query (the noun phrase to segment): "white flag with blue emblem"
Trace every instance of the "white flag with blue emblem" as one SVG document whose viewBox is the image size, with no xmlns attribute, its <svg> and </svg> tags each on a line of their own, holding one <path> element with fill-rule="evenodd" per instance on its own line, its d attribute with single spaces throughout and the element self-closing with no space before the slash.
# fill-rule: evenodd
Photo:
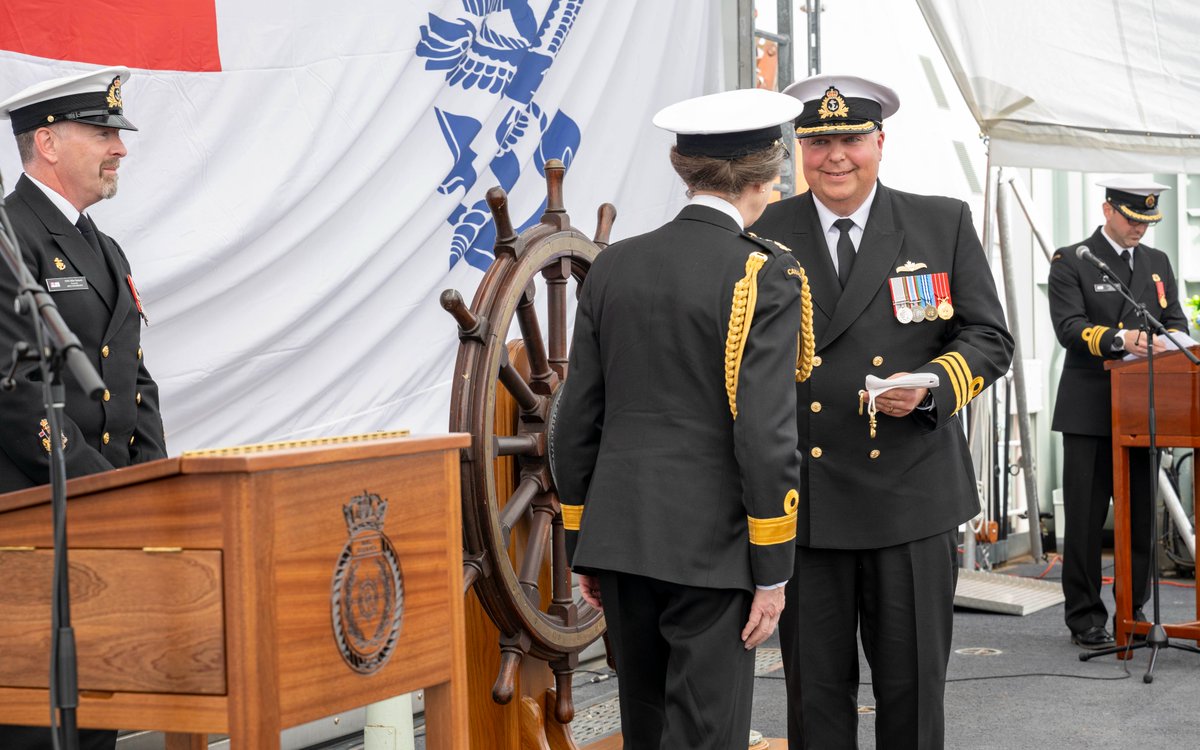
<svg viewBox="0 0 1200 750">
<path fill-rule="evenodd" d="M 437 303 L 442 289 L 456 287 L 469 299 L 491 259 L 495 232 L 483 195 L 496 184 L 508 191 L 512 220 L 519 230 L 539 220 L 545 201 L 544 168 L 550 158 L 566 163 L 565 200 L 576 226 L 590 235 L 600 202 L 618 205 L 614 239 L 649 230 L 670 218 L 685 199 L 667 160 L 670 136 L 650 126 L 651 114 L 666 104 L 720 88 L 719 0 L 451 0 L 403 3 L 367 0 L 341 6 L 310 0 L 178 0 L 123 18 L 102 0 L 76 0 L 71 19 L 46 17 L 41 0 L 8 0 L 0 21 L 0 99 L 41 80 L 104 64 L 126 64 L 135 70 L 125 89 L 125 113 L 141 130 L 123 134 L 130 153 L 122 165 L 120 194 L 88 211 L 127 251 L 152 324 L 145 332 L 146 363 L 161 387 L 169 450 L 404 428 L 419 432 L 445 432 L 458 329 Z M 0 168 L 10 188 L 21 170 L 12 140 L 1 139 Z"/>
</svg>

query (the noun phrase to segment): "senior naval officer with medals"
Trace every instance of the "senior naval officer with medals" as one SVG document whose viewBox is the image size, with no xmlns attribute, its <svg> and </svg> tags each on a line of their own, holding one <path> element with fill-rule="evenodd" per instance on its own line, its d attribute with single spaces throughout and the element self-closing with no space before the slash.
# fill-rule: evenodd
<svg viewBox="0 0 1200 750">
<path fill-rule="evenodd" d="M 72 329 L 108 387 L 100 402 L 89 400 L 68 372 L 64 374 L 67 402 L 60 436 L 49 435 L 37 363 L 22 363 L 15 374 L 16 388 L 0 392 L 0 492 L 46 484 L 51 440 L 62 440 L 68 478 L 166 457 L 157 386 L 145 368 L 140 343 L 142 312 L 126 256 L 114 240 L 99 231 L 85 211 L 92 205 L 116 194 L 118 162 L 127 154 L 119 131 L 136 129 L 124 115 L 120 85 L 130 76 L 127 68 L 111 67 L 35 84 L 0 104 L 0 110 L 12 125 L 24 171 L 6 202 L 8 218 L 32 275 L 50 291 L 66 324 Z M 0 273 L 0 354 L 6 359 L 16 341 L 35 341 L 29 315 L 18 315 L 9 304 L 16 296 L 15 277 L 4 268 Z M 48 728 L 0 726 L 0 748 L 7 750 L 40 750 L 52 747 Z M 86 750 L 112 749 L 115 745 L 116 731 L 79 730 L 80 747 Z"/>
<path fill-rule="evenodd" d="M 806 375 L 811 359 L 811 330 L 803 325 L 804 273 L 793 257 L 774 242 L 757 239 L 743 230 L 762 213 L 787 152 L 780 142 L 782 129 L 801 109 L 793 98 L 763 90 L 740 90 L 683 101 L 658 112 L 653 124 L 678 134 L 670 158 L 692 198 L 676 218 L 657 230 L 612 244 L 597 257 L 580 292 L 569 370 L 558 410 L 552 452 L 570 558 L 587 602 L 604 610 L 617 667 L 624 747 L 630 750 L 746 748 L 750 721 L 755 647 L 773 632 L 784 605 L 784 585 L 792 571 L 800 460 L 796 450 L 795 379 Z"/>
<path fill-rule="evenodd" d="M 1057 250 L 1052 258 L 1048 279 L 1049 309 L 1057 338 L 1066 351 L 1059 383 L 1051 428 L 1063 434 L 1063 462 L 1062 483 L 1066 518 L 1065 527 L 1062 584 L 1065 597 L 1064 616 L 1073 643 L 1091 650 L 1113 645 L 1107 609 L 1101 598 L 1103 530 L 1113 490 L 1110 374 L 1103 363 L 1130 355 L 1146 357 L 1148 341 L 1136 312 L 1108 278 L 1076 253 L 1081 245 L 1106 264 L 1168 330 L 1188 333 L 1188 321 L 1178 299 L 1178 286 L 1167 254 L 1140 242 L 1150 226 L 1163 218 L 1158 197 L 1169 187 L 1140 178 L 1124 176 L 1096 183 L 1107 190 L 1102 208 L 1104 221 L 1088 238 Z M 1145 621 L 1142 606 L 1149 597 L 1151 555 L 1150 516 L 1152 510 L 1150 452 L 1146 449 L 1129 450 L 1131 589 L 1134 620 Z M 1168 339 L 1155 337 L 1155 355 L 1168 351 Z"/>
<path fill-rule="evenodd" d="M 787 244 L 808 273 L 812 284 L 817 361 L 810 378 L 797 386 L 799 447 L 807 457 L 802 474 L 796 556 L 780 630 L 788 692 L 789 748 L 852 748 L 857 746 L 858 632 L 869 663 L 876 706 L 876 739 L 878 748 L 941 748 L 944 744 L 944 686 L 951 639 L 959 525 L 979 512 L 975 478 L 958 413 L 1008 368 L 1013 349 L 993 280 L 965 202 L 953 199 L 911 194 L 886 187 L 877 180 L 884 142 L 883 120 L 899 109 L 898 95 L 887 86 L 853 76 L 817 75 L 784 90 L 805 103 L 796 127 L 808 192 L 770 205 L 752 230 Z M 938 386 L 887 390 L 877 398 L 878 416 L 863 414 L 860 393 L 867 375 L 886 378 L 911 374 L 937 374 Z"/>
</svg>

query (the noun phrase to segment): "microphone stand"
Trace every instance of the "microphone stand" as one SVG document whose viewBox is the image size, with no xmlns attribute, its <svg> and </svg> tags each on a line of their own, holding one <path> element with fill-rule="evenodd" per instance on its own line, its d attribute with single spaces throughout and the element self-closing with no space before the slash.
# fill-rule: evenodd
<svg viewBox="0 0 1200 750">
<path fill-rule="evenodd" d="M 31 315 L 38 347 L 32 353 L 27 342 L 18 342 L 14 348 L 12 369 L 0 385 L 7 390 L 14 389 L 16 372 L 21 361 L 38 361 L 42 376 L 42 391 L 49 429 L 54 558 L 52 592 L 49 692 L 51 701 L 50 730 L 54 750 L 78 750 L 79 744 L 76 716 L 78 701 L 76 647 L 70 614 L 69 567 L 67 548 L 66 502 L 66 469 L 61 427 L 64 418 L 65 390 L 61 375 L 65 364 L 91 400 L 99 400 L 106 387 L 79 342 L 63 320 L 49 293 L 36 282 L 24 261 L 0 197 L 0 252 L 17 281 L 16 310 Z M 0 182 L 0 196 L 4 193 Z"/>
<path fill-rule="evenodd" d="M 1150 554 L 1151 585 L 1153 593 L 1152 623 L 1144 641 L 1133 642 L 1131 633 L 1131 643 L 1079 654 L 1080 661 L 1087 661 L 1091 658 L 1123 652 L 1128 653 L 1141 648 L 1150 648 L 1150 660 L 1142 681 L 1147 684 L 1153 683 L 1153 672 L 1159 651 L 1170 647 L 1200 654 L 1200 648 L 1170 641 L 1161 623 L 1159 569 L 1156 550 L 1157 533 L 1157 510 L 1160 456 L 1157 448 L 1154 373 L 1154 338 L 1156 334 L 1164 336 L 1195 365 L 1200 366 L 1200 360 L 1177 340 L 1149 311 L 1146 305 L 1137 300 L 1129 288 L 1100 260 L 1097 264 L 1104 276 L 1134 308 L 1141 322 L 1139 329 L 1147 334 L 1149 464 L 1151 473 L 1150 512 Z"/>
</svg>

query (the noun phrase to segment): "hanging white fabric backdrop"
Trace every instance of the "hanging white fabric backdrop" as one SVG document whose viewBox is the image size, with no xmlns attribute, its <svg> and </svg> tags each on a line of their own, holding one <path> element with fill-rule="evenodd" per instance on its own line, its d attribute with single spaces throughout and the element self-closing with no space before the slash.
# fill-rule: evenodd
<svg viewBox="0 0 1200 750">
<path fill-rule="evenodd" d="M 683 202 L 682 190 L 665 157 L 671 138 L 648 125 L 654 110 L 672 101 L 717 90 L 720 78 L 718 0 L 570 0 L 405 2 L 366 0 L 335 6 L 314 0 L 188 0 L 175 4 L 139 3 L 170 29 L 174 5 L 215 14 L 214 57 L 132 17 L 112 18 L 103 0 L 71 0 L 73 13 L 93 16 L 90 27 L 43 35 L 44 45 L 75 45 L 29 52 L 29 28 L 0 28 L 0 99 L 42 79 L 89 68 L 88 63 L 142 65 L 125 88 L 126 114 L 141 130 L 125 135 L 130 154 L 122 165 L 120 195 L 90 210 L 100 227 L 119 240 L 130 257 L 151 324 L 145 331 L 146 362 L 159 383 L 170 450 L 402 428 L 423 432 L 445 432 L 457 328 L 436 301 L 443 288 L 456 287 L 469 300 L 491 258 L 492 227 L 481 198 L 493 184 L 508 188 L 514 224 L 536 221 L 546 196 L 541 168 L 549 157 L 567 161 L 566 204 L 576 226 L 591 235 L 598 205 L 608 200 L 619 207 L 613 239 L 648 230 L 670 217 Z M 6 0 L 7 25 L 40 25 L 46 0 Z M 0 135 L 0 167 L 9 190 L 21 170 L 12 140 Z M 79 41 L 126 35 L 117 53 Z"/>
<path fill-rule="evenodd" d="M 1200 173 L 1200 47 L 1195 34 L 1200 25 L 1200 6 L 1193 0 L 1007 0 L 1003 2 L 961 2 L 957 0 L 917 0 L 962 92 L 983 132 L 990 137 L 991 158 L 995 165 L 1053 168 L 1089 172 Z"/>
</svg>

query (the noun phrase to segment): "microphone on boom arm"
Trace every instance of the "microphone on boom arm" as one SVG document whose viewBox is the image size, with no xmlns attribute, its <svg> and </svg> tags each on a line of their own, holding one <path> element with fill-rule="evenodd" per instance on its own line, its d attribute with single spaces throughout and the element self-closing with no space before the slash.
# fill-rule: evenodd
<svg viewBox="0 0 1200 750">
<path fill-rule="evenodd" d="M 1081 245 L 1076 248 L 1075 254 L 1077 258 L 1088 262 L 1106 274 L 1113 276 L 1113 272 L 1107 264 L 1090 251 L 1088 247 Z"/>
</svg>

